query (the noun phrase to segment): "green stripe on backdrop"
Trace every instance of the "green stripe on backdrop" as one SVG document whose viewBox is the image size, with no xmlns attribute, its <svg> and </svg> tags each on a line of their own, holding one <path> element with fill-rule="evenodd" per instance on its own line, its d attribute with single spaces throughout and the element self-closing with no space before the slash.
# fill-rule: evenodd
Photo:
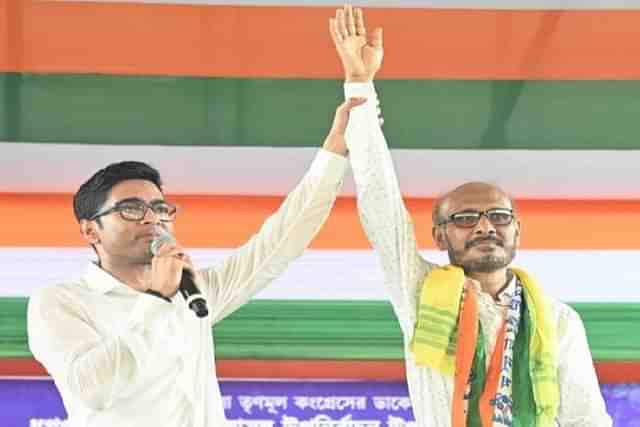
<svg viewBox="0 0 640 427">
<path fill-rule="evenodd" d="M 295 301 L 257 300 L 249 303 L 215 327 L 217 357 L 224 359 L 360 359 L 366 360 L 387 359 L 403 359 L 402 339 L 400 330 L 389 303 L 380 301 Z M 640 360 L 640 331 L 637 327 L 640 321 L 640 304 L 594 303 L 572 304 L 583 318 L 594 358 L 601 361 L 630 360 Z M 30 357 L 26 333 L 26 298 L 0 298 L 0 357 Z"/>
<path fill-rule="evenodd" d="M 143 77 L 97 75 L 64 75 L 0 74 L 1 122 L 0 139 L 5 141 L 101 144 L 250 145 L 283 146 L 319 146 L 330 124 L 334 109 L 341 97 L 342 83 L 336 80 L 292 80 Z M 377 83 L 382 99 L 386 133 L 393 148 L 476 149 L 639 149 L 640 121 L 636 119 L 640 106 L 640 81 L 548 81 L 540 82 L 508 81 L 381 81 Z"/>
<path fill-rule="evenodd" d="M 15 74 L 4 75 L 0 73 L 0 139 L 7 141 L 12 141 L 19 138 L 18 130 L 20 127 L 21 109 L 22 111 L 20 100 L 19 91 L 21 87 L 21 75 Z"/>
</svg>

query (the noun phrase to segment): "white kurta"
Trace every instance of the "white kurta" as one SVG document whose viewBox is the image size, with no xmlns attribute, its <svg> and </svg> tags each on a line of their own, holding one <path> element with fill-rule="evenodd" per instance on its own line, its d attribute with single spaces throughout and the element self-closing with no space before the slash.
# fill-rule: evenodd
<svg viewBox="0 0 640 427">
<path fill-rule="evenodd" d="M 367 103 L 351 111 L 347 134 L 347 142 L 357 190 L 359 215 L 367 236 L 379 255 L 394 309 L 404 335 L 405 354 L 408 385 L 418 427 L 450 427 L 453 390 L 453 379 L 427 367 L 417 366 L 409 347 L 414 333 L 420 287 L 434 265 L 423 259 L 418 252 L 413 223 L 404 205 L 388 147 L 379 123 L 377 94 L 372 83 L 345 84 L 345 97 L 367 97 Z M 612 425 L 601 394 L 582 322 L 575 311 L 561 302 L 553 301 L 552 310 L 557 331 L 559 355 L 560 407 L 558 422 L 561 427 L 607 427 Z M 504 311 L 495 303 L 490 295 L 480 292 L 479 314 L 481 326 L 487 339 L 487 354 L 492 354 L 498 331 L 504 317 Z M 542 286 L 554 286 L 543 282 Z"/>
<path fill-rule="evenodd" d="M 202 270 L 197 284 L 208 302 L 209 317 L 197 319 L 178 293 L 170 304 L 159 298 L 135 291 L 92 263 L 82 279 L 43 289 L 31 296 L 28 309 L 28 329 L 30 350 L 51 374 L 61 394 L 72 425 L 76 427 L 123 427 L 132 426 L 195 427 L 223 426 L 225 422 L 222 400 L 215 373 L 212 325 L 238 308 L 283 272 L 289 263 L 303 253 L 327 217 L 340 189 L 348 163 L 343 157 L 321 149 L 307 174 L 286 199 L 277 212 L 267 220 L 258 233 L 220 266 Z"/>
</svg>

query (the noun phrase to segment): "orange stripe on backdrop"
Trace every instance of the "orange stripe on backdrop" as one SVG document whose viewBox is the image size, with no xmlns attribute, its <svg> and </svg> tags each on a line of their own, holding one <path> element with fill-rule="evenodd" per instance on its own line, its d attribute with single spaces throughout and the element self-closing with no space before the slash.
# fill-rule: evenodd
<svg viewBox="0 0 640 427">
<path fill-rule="evenodd" d="M 48 2 L 19 2 L 0 0 L 0 16 L 20 27 L 20 34 L 11 34 L 11 50 L 21 51 L 22 61 L 0 56 L 0 66 L 3 71 L 215 76 L 237 77 L 322 78 L 342 78 L 341 69 L 329 39 L 327 22 L 334 8 L 276 7 L 187 6 L 147 4 Z M 380 78 L 400 79 L 640 79 L 640 11 L 511 11 L 396 9 L 371 9 L 366 11 L 369 24 L 385 28 L 386 59 Z"/>
<path fill-rule="evenodd" d="M 640 201 L 541 201 L 523 200 L 518 205 L 523 228 L 522 247 L 527 249 L 640 249 L 640 228 L 637 223 L 640 216 Z M 182 243 L 187 247 L 231 248 L 243 244 L 278 207 L 282 199 L 278 197 L 218 196 L 168 196 L 183 208 L 176 231 Z M 43 247 L 84 247 L 73 215 L 71 196 L 50 194 L 32 195 L 0 194 L 1 219 L 0 224 L 0 246 Z M 369 249 L 357 215 L 355 201 L 349 197 L 338 200 L 327 223 L 310 247 L 317 249 Z M 406 203 L 415 220 L 419 244 L 423 248 L 432 248 L 430 214 L 433 200 L 411 199 Z"/>
<path fill-rule="evenodd" d="M 9 33 L 9 19 L 8 17 L 9 13 L 6 1 L 0 0 L 0 70 L 6 70 L 16 66 L 16 60 L 9 60 L 10 54 L 8 53 L 10 40 L 12 45 L 18 43 L 13 41 L 14 35 Z"/>
</svg>

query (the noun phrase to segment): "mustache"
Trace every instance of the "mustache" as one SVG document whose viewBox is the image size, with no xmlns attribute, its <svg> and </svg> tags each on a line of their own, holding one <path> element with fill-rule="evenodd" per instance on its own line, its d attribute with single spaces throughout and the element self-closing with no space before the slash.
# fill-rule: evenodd
<svg viewBox="0 0 640 427">
<path fill-rule="evenodd" d="M 470 241 L 465 244 L 465 249 L 469 249 L 472 247 L 485 242 L 493 242 L 497 245 L 501 247 L 504 247 L 504 242 L 496 237 L 488 236 L 484 237 L 481 237 Z"/>
</svg>

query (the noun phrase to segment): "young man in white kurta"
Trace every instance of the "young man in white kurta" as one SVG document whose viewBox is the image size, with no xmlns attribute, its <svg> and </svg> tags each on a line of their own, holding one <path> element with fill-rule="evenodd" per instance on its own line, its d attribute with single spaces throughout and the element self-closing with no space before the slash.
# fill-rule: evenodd
<svg viewBox="0 0 640 427">
<path fill-rule="evenodd" d="M 288 196 L 279 209 L 246 244 L 219 266 L 200 270 L 196 283 L 209 304 L 209 316 L 201 319 L 194 316 L 180 294 L 174 292 L 167 301 L 124 283 L 95 263 L 90 263 L 82 279 L 43 289 L 31 296 L 28 311 L 29 346 L 33 354 L 50 372 L 63 399 L 72 427 L 123 427 L 132 426 L 195 427 L 222 426 L 226 424 L 221 395 L 215 373 L 212 326 L 239 307 L 283 272 L 289 263 L 303 253 L 327 217 L 340 189 L 347 166 L 343 137 L 348 111 L 344 106 L 338 109 L 332 131 L 303 179 Z"/>
</svg>

